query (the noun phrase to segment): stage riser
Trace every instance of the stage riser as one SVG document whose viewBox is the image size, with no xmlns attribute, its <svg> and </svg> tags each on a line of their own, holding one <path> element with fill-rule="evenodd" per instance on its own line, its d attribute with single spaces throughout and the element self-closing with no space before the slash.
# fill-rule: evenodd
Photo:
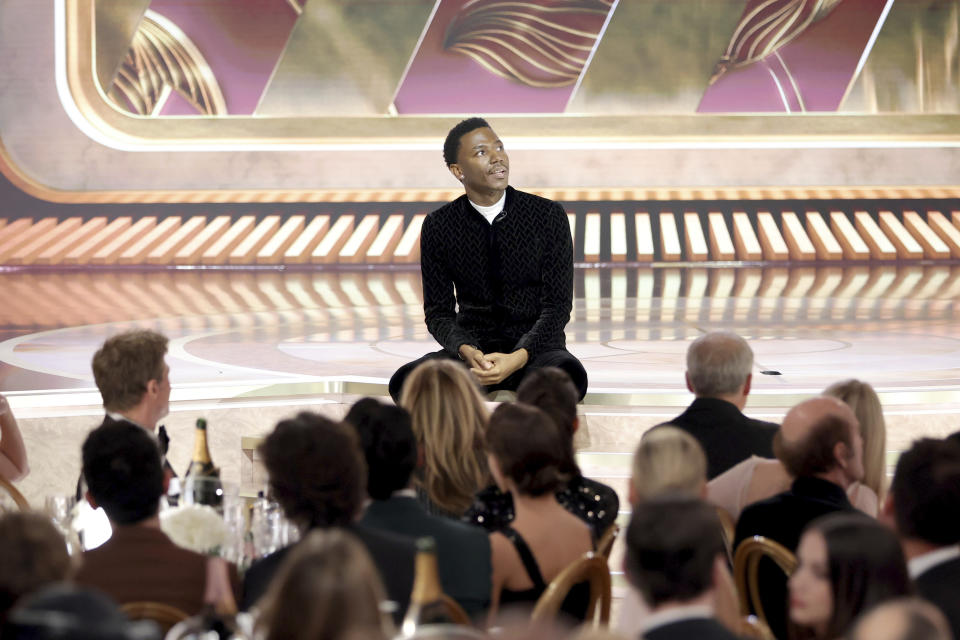
<svg viewBox="0 0 960 640">
<path fill-rule="evenodd" d="M 808 264 L 891 261 L 950 260 L 960 258 L 960 208 L 953 200 L 919 206 L 911 202 L 865 206 L 839 201 L 825 205 L 793 203 L 741 206 L 735 204 L 607 202 L 577 202 L 567 205 L 576 263 L 716 263 L 735 262 Z M 17 218 L 0 218 L 0 264 L 12 267 L 237 267 L 414 265 L 419 263 L 419 234 L 424 217 L 438 203 L 365 205 L 328 213 L 171 215 Z"/>
</svg>

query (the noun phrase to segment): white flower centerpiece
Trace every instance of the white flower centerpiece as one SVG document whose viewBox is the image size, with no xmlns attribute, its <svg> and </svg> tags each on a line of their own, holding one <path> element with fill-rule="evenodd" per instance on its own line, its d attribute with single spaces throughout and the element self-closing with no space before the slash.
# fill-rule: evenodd
<svg viewBox="0 0 960 640">
<path fill-rule="evenodd" d="M 177 545 L 196 552 L 208 555 L 220 555 L 229 535 L 229 529 L 221 514 L 211 506 L 199 504 L 186 504 L 160 512 L 161 529 Z"/>
</svg>

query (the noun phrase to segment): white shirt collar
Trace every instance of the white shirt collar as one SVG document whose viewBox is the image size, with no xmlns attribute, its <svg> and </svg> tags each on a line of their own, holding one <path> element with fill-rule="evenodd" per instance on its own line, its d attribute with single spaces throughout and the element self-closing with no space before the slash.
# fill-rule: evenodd
<svg viewBox="0 0 960 640">
<path fill-rule="evenodd" d="M 960 545 L 952 545 L 934 550 L 915 557 L 908 561 L 908 567 L 911 578 L 914 579 L 936 566 L 944 563 L 960 556 Z"/>
<path fill-rule="evenodd" d="M 111 418 L 116 421 L 124 421 L 133 424 L 142 428 L 145 430 L 150 431 L 138 423 L 131 419 L 118 412 L 107 411 L 106 414 Z"/>
<path fill-rule="evenodd" d="M 472 207 L 484 216 L 491 225 L 494 220 L 504 209 L 506 196 L 506 191 L 505 191 L 498 201 L 492 205 L 488 206 L 481 206 L 468 199 Z"/>
<path fill-rule="evenodd" d="M 714 614 L 713 608 L 708 605 L 698 604 L 696 605 L 685 605 L 669 608 L 665 610 L 651 613 L 642 620 L 641 627 L 641 636 L 656 628 L 677 622 L 689 619 L 713 618 Z"/>
</svg>

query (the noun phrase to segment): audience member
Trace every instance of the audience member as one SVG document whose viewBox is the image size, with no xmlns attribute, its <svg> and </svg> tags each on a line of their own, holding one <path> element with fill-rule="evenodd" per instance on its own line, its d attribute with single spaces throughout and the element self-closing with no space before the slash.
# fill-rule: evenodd
<svg viewBox="0 0 960 640">
<path fill-rule="evenodd" d="M 163 636 L 157 624 L 150 620 L 130 621 L 111 599 L 96 589 L 61 583 L 48 586 L 24 598 L 11 613 L 0 635 L 5 640 L 160 640 Z"/>
<path fill-rule="evenodd" d="M 453 360 L 431 359 L 418 366 L 405 380 L 399 404 L 411 413 L 413 429 L 423 453 L 423 466 L 416 476 L 418 495 L 430 513 L 459 519 L 470 505 L 475 493 L 490 483 L 490 477 L 483 451 L 484 430 L 488 417 L 488 412 L 476 384 L 468 370 Z"/>
<path fill-rule="evenodd" d="M 706 457 L 697 441 L 685 431 L 667 425 L 648 430 L 643 436 L 634 454 L 632 474 L 629 489 L 630 502 L 634 509 L 643 502 L 664 496 L 672 498 L 703 498 L 706 484 Z M 616 625 L 618 631 L 629 637 L 636 637 L 643 627 L 644 621 L 652 613 L 637 589 L 631 587 L 625 593 Z M 736 629 L 739 623 L 739 607 L 732 577 L 726 566 L 715 585 L 717 599 L 715 614 L 718 619 L 729 628 Z"/>
<path fill-rule="evenodd" d="M 262 602 L 261 612 L 257 622 L 257 637 L 266 640 L 347 640 L 358 638 L 369 640 L 387 639 L 393 636 L 390 621 L 381 614 L 380 606 L 386 597 L 379 575 L 366 549 L 354 536 L 337 529 L 313 531 L 287 555 Z"/>
<path fill-rule="evenodd" d="M 875 518 L 878 512 L 878 497 L 885 489 L 886 452 L 885 448 L 886 432 L 882 409 L 876 393 L 869 384 L 855 379 L 833 384 L 824 391 L 824 395 L 835 397 L 845 402 L 854 412 L 860 424 L 860 430 L 864 443 L 864 481 L 852 483 L 846 492 L 853 506 Z M 727 510 L 736 521 L 745 506 L 788 490 L 794 479 L 779 460 L 752 456 L 708 482 L 708 500 Z"/>
<path fill-rule="evenodd" d="M 158 515 L 160 499 L 164 491 L 164 476 L 160 452 L 156 440 L 143 429 L 124 420 L 107 422 L 90 433 L 82 446 L 83 474 L 88 489 L 86 496 L 92 507 L 103 507 L 113 529 L 112 537 L 100 547 L 84 552 L 82 565 L 76 577 L 76 583 L 100 589 L 120 604 L 136 601 L 155 601 L 175 607 L 188 614 L 198 613 L 203 607 L 209 560 L 204 556 L 176 546 L 161 530 Z M 235 570 L 231 565 L 231 580 L 236 591 L 237 580 Z"/>
<path fill-rule="evenodd" d="M 821 396 L 799 403 L 787 413 L 775 439 L 774 448 L 778 458 L 794 480 L 789 490 L 749 506 L 743 511 L 737 523 L 734 546 L 754 535 L 761 535 L 774 540 L 792 551 L 796 551 L 800 533 L 806 525 L 819 516 L 840 511 L 855 511 L 846 494 L 849 485 L 863 477 L 862 440 L 857 419 L 850 407 L 836 398 Z M 760 574 L 765 585 L 763 607 L 772 631 L 779 639 L 785 636 L 785 586 L 782 573 L 761 563 Z"/>
<path fill-rule="evenodd" d="M 36 513 L 22 512 L 10 512 L 0 516 L 0 624 L 5 619 L 7 614 L 21 597 L 37 590 L 45 585 L 65 580 L 71 575 L 73 568 L 64 539 L 54 526 L 49 518 Z"/>
<path fill-rule="evenodd" d="M 772 441 L 777 429 L 776 424 L 748 418 L 742 413 L 751 389 L 753 360 L 753 353 L 746 341 L 738 335 L 723 331 L 707 333 L 693 341 L 687 351 L 686 383 L 688 388 L 696 397 L 688 409 L 668 423 L 684 430 L 698 440 L 707 456 L 708 463 L 707 478 L 712 479 L 752 455 L 773 457 Z"/>
<path fill-rule="evenodd" d="M 152 330 L 132 330 L 117 334 L 107 339 L 93 357 L 92 364 L 94 379 L 101 396 L 106 415 L 101 425 L 124 422 L 136 425 L 151 433 L 158 431 L 157 423 L 169 413 L 169 398 L 171 389 L 168 366 L 165 361 L 168 338 Z M 169 479 L 178 476 L 166 460 L 169 439 L 164 427 L 160 425 L 158 434 L 165 474 Z M 83 500 L 84 488 L 78 483 L 77 500 Z"/>
<path fill-rule="evenodd" d="M 279 422 L 273 432 L 267 436 L 258 449 L 268 474 L 271 495 L 279 503 L 287 518 L 296 524 L 305 538 L 310 530 L 340 527 L 355 535 L 365 546 L 379 572 L 389 598 L 398 605 L 394 613 L 398 622 L 408 606 L 413 582 L 415 547 L 412 539 L 372 529 L 356 523 L 366 495 L 366 468 L 355 431 L 352 427 L 309 412 L 302 412 L 295 417 Z M 285 558 L 296 545 L 291 545 L 257 561 L 245 573 L 243 598 L 241 608 L 248 609 L 262 597 Z"/>
<path fill-rule="evenodd" d="M 847 638 L 851 640 L 955 640 L 946 620 L 940 610 L 925 601 L 915 598 L 900 598 L 890 600 L 871 609 L 859 618 Z"/>
<path fill-rule="evenodd" d="M 626 534 L 625 574 L 632 586 L 640 592 L 651 613 L 642 621 L 641 632 L 644 640 L 732 640 L 737 637 L 714 618 L 718 582 L 726 568 L 726 559 L 719 521 L 714 508 L 695 498 L 665 496 L 639 503 L 634 510 Z"/>
<path fill-rule="evenodd" d="M 706 488 L 706 457 L 700 444 L 685 431 L 668 424 L 648 431 L 644 434 L 633 456 L 632 474 L 629 488 L 631 504 L 635 505 L 645 500 L 667 493 L 702 498 Z"/>
<path fill-rule="evenodd" d="M 882 405 L 876 392 L 870 384 L 856 379 L 850 379 L 832 384 L 824 391 L 823 395 L 835 397 L 846 403 L 853 411 L 858 420 L 863 441 L 864 478 L 858 486 L 869 488 L 877 499 L 882 498 L 886 492 L 886 428 Z M 857 505 L 855 497 L 851 495 L 851 501 Z M 876 516 L 876 509 L 871 515 Z"/>
<path fill-rule="evenodd" d="M 555 367 L 546 367 L 529 371 L 517 389 L 517 401 L 540 408 L 552 418 L 561 431 L 566 449 L 566 459 L 560 470 L 570 476 L 570 480 L 562 485 L 556 493 L 556 497 L 562 506 L 591 526 L 595 538 L 599 539 L 614 524 L 619 508 L 619 499 L 612 487 L 584 477 L 575 459 L 574 435 L 580 425 L 577 415 L 578 392 L 566 371 Z M 496 485 L 491 485 L 477 494 L 464 519 L 491 531 L 498 530 L 513 520 L 514 513 L 511 495 L 499 490 Z"/>
<path fill-rule="evenodd" d="M 890 492 L 884 506 L 884 515 L 894 523 L 909 562 L 910 573 L 915 581 L 918 594 L 940 608 L 947 617 L 955 637 L 960 638 L 960 445 L 948 440 L 921 439 L 914 442 L 910 449 L 902 453 L 898 461 Z"/>
<path fill-rule="evenodd" d="M 0 477 L 10 481 L 14 481 L 24 478 L 29 472 L 26 450 L 18 424 L 6 397 L 0 394 Z"/>
<path fill-rule="evenodd" d="M 912 589 L 904 555 L 895 534 L 881 523 L 857 514 L 833 513 L 814 520 L 804 531 L 797 550 L 798 566 L 789 579 L 789 615 L 791 624 L 800 628 L 791 630 L 791 637 L 811 637 L 817 640 L 834 640 L 844 636 L 858 615 L 885 601 L 910 594 Z"/>
<path fill-rule="evenodd" d="M 515 516 L 512 522 L 490 536 L 493 558 L 493 586 L 490 619 L 494 620 L 498 610 L 517 605 L 532 605 L 542 594 L 550 581 L 572 562 L 595 547 L 590 528 L 581 520 L 565 509 L 556 499 L 555 492 L 568 478 L 561 470 L 567 461 L 567 447 L 558 427 L 543 411 L 531 406 L 517 403 L 500 405 L 492 414 L 487 430 L 486 441 L 491 471 L 499 488 L 512 494 Z M 575 586 L 561 610 L 581 620 L 587 608 L 589 593 L 586 584 Z"/>
<path fill-rule="evenodd" d="M 402 408 L 383 404 L 372 398 L 364 398 L 353 405 L 344 420 L 356 428 L 367 462 L 367 490 L 370 500 L 360 521 L 363 525 L 415 538 L 430 536 L 436 541 L 439 576 L 444 592 L 455 600 L 472 616 L 478 616 L 488 608 L 491 589 L 491 555 L 489 538 L 482 529 L 446 518 L 429 514 L 416 499 L 416 492 L 411 488 L 412 476 L 418 461 L 418 449 L 408 412 Z"/>
</svg>

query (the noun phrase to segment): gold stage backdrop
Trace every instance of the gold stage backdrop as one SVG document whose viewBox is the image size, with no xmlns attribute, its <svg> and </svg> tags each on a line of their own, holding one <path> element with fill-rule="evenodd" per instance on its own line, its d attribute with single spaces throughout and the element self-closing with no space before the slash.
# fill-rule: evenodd
<svg viewBox="0 0 960 640">
<path fill-rule="evenodd" d="M 738 198 L 784 190 L 792 197 L 890 196 L 956 197 L 960 170 L 960 118 L 956 79 L 960 70 L 960 0 L 334 0 L 6 0 L 0 4 L 0 58 L 5 88 L 0 95 L 0 167 L 11 181 L 29 194 L 56 202 L 248 202 L 336 200 L 436 200 L 454 186 L 440 158 L 441 139 L 450 126 L 465 115 L 488 115 L 512 154 L 513 183 L 540 191 L 579 189 L 601 191 L 612 198 L 664 192 L 673 198 Z"/>
</svg>

